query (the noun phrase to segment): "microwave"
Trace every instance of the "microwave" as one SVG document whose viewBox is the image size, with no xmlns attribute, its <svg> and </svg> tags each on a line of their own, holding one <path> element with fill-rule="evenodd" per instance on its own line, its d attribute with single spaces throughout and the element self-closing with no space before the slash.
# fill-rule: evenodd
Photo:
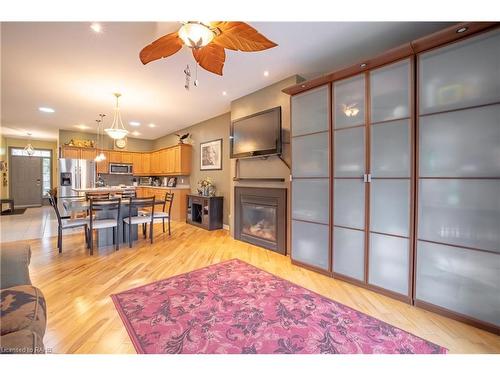
<svg viewBox="0 0 500 375">
<path fill-rule="evenodd" d="M 111 163 L 110 163 L 109 166 L 109 173 L 112 174 L 121 174 L 132 175 L 133 173 L 133 168 L 132 164 Z"/>
</svg>

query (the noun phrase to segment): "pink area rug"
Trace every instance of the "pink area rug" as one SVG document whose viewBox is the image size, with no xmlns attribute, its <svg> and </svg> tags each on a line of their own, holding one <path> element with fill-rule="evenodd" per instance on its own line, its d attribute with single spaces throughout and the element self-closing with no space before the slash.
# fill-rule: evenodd
<svg viewBox="0 0 500 375">
<path fill-rule="evenodd" d="M 338 354 L 365 353 L 398 353 L 402 354 L 419 353 L 446 353 L 447 349 L 280 278 L 239 260 L 230 260 L 113 295 L 112 298 L 138 353 L 246 353 L 269 354 L 313 353 Z"/>
</svg>

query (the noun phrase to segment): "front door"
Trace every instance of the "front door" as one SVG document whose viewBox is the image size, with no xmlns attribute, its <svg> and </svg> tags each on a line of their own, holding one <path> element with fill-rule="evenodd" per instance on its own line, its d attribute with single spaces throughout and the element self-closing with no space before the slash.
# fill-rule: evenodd
<svg viewBox="0 0 500 375">
<path fill-rule="evenodd" d="M 16 156 L 12 155 L 11 158 L 10 174 L 11 184 L 11 189 L 10 196 L 14 201 L 15 207 L 41 206 L 42 202 L 42 158 L 38 157 L 22 156 Z"/>
</svg>

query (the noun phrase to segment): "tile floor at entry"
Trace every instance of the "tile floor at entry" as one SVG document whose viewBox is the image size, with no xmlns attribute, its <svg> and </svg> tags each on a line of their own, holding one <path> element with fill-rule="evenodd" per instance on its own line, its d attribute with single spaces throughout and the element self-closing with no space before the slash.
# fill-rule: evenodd
<svg viewBox="0 0 500 375">
<path fill-rule="evenodd" d="M 55 213 L 51 206 L 44 206 L 40 207 L 28 208 L 23 214 L 17 215 L 6 215 L 0 216 L 0 243 L 24 240 L 31 240 L 57 236 L 57 231 L 58 225 Z M 75 228 L 77 229 L 64 230 L 62 235 L 69 235 L 83 232 L 83 228 Z"/>
</svg>

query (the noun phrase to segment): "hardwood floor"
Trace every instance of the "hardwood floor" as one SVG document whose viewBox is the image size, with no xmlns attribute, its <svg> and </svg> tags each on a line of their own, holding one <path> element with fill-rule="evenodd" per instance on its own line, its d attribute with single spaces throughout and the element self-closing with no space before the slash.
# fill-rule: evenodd
<svg viewBox="0 0 500 375">
<path fill-rule="evenodd" d="M 172 237 L 162 233 L 160 225 L 155 226 L 155 241 L 153 245 L 141 238 L 131 249 L 124 245 L 117 253 L 112 248 L 94 250 L 94 256 L 89 256 L 84 246 L 83 234 L 64 236 L 64 254 L 58 254 L 56 247 L 56 237 L 29 241 L 32 247 L 31 276 L 33 283 L 42 290 L 47 300 L 48 314 L 47 332 L 44 341 L 47 348 L 55 353 L 136 353 L 109 295 L 154 281 L 229 259 L 238 258 L 286 279 L 431 341 L 448 348 L 451 353 L 500 353 L 500 337 L 493 334 L 340 281 L 292 265 L 289 258 L 233 239 L 225 230 L 210 232 L 182 223 L 173 222 Z"/>
</svg>

